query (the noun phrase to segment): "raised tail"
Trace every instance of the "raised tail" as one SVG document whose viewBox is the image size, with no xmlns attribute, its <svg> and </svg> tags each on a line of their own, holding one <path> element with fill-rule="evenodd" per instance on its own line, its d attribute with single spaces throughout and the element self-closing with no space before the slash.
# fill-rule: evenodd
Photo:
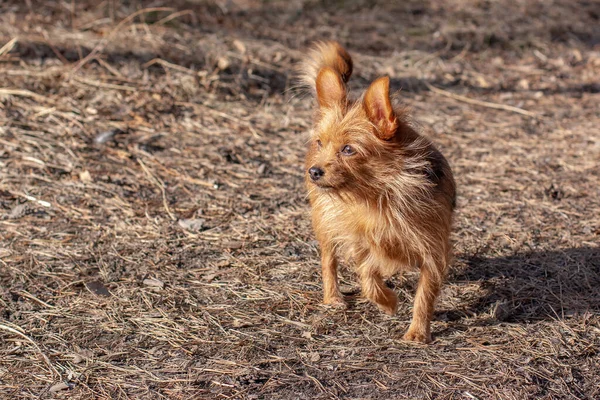
<svg viewBox="0 0 600 400">
<path fill-rule="evenodd" d="M 351 57 L 339 43 L 334 41 L 322 41 L 320 42 L 315 42 L 308 52 L 307 56 L 299 66 L 298 71 L 300 82 L 302 86 L 311 88 L 314 93 L 316 79 L 320 70 L 325 67 L 329 67 L 338 73 L 342 79 L 344 83 L 348 82 L 352 72 L 353 63 Z"/>
</svg>

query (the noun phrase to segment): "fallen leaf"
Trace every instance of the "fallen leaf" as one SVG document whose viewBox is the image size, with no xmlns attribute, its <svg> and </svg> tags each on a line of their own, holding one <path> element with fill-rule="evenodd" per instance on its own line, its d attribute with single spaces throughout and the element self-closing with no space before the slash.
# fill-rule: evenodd
<svg viewBox="0 0 600 400">
<path fill-rule="evenodd" d="M 100 281 L 96 280 L 97 281 L 86 282 L 85 285 L 88 290 L 92 293 L 96 295 L 108 297 L 111 295 L 109 291 L 104 284 Z"/>
<path fill-rule="evenodd" d="M 81 355 L 77 354 L 74 354 L 73 357 L 72 361 L 74 364 L 78 364 L 84 361 L 84 359 Z"/>
<path fill-rule="evenodd" d="M 242 248 L 243 247 L 243 243 L 238 241 L 230 241 L 225 243 L 226 248 L 233 250 Z"/>
<path fill-rule="evenodd" d="M 10 219 L 17 219 L 22 217 L 26 214 L 27 210 L 27 205 L 28 204 L 24 203 L 23 204 L 19 204 L 14 207 L 11 211 L 8 217 Z"/>
<path fill-rule="evenodd" d="M 50 392 L 54 393 L 62 390 L 69 389 L 72 387 L 68 384 L 64 382 L 59 382 L 51 387 L 49 390 Z"/>
<path fill-rule="evenodd" d="M 201 230 L 204 224 L 205 220 L 203 219 L 181 219 L 178 221 L 178 225 L 184 229 L 192 231 L 197 231 Z"/>
<path fill-rule="evenodd" d="M 107 142 L 113 138 L 117 132 L 119 130 L 114 129 L 113 130 L 105 131 L 100 133 L 94 138 L 94 142 L 98 144 L 102 144 Z"/>
</svg>

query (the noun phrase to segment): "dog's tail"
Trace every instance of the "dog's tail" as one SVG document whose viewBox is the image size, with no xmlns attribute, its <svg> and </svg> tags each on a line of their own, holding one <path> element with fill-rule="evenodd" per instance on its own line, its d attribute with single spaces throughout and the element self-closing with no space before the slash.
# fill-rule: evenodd
<svg viewBox="0 0 600 400">
<path fill-rule="evenodd" d="M 321 41 L 313 44 L 306 57 L 301 63 L 298 68 L 298 73 L 301 86 L 309 88 L 315 93 L 315 81 L 320 70 L 325 67 L 331 68 L 339 74 L 344 82 L 347 83 L 351 75 L 353 66 L 352 60 L 350 56 L 342 46 L 338 42 L 332 41 Z"/>
</svg>

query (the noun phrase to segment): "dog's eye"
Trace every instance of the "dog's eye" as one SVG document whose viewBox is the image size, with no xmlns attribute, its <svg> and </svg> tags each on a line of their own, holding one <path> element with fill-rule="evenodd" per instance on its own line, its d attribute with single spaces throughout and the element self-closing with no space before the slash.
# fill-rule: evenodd
<svg viewBox="0 0 600 400">
<path fill-rule="evenodd" d="M 319 140 L 317 140 L 316 143 L 317 143 L 317 147 L 320 148 L 322 147 L 322 142 Z"/>
<path fill-rule="evenodd" d="M 346 145 L 342 148 L 341 152 L 342 154 L 347 155 L 353 155 L 355 152 L 353 148 L 349 145 Z"/>
</svg>

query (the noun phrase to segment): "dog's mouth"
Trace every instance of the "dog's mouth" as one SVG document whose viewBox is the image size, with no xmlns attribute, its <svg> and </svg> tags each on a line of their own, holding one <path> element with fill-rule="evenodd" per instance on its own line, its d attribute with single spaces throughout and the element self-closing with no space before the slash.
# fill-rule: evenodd
<svg viewBox="0 0 600 400">
<path fill-rule="evenodd" d="M 330 191 L 335 189 L 338 188 L 338 185 L 332 184 L 330 183 L 332 182 L 327 179 L 312 179 L 309 175 L 309 181 L 316 187 L 324 191 Z"/>
<path fill-rule="evenodd" d="M 324 183 L 312 182 L 316 185 L 315 186 L 324 191 L 330 191 L 335 189 L 335 187 L 331 185 L 323 184 Z"/>
</svg>

